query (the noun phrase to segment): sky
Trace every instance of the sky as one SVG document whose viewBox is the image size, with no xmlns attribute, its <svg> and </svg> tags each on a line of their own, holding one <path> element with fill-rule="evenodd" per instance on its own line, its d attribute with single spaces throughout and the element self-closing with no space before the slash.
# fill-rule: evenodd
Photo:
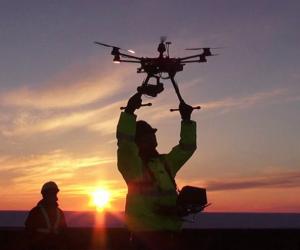
<svg viewBox="0 0 300 250">
<path fill-rule="evenodd" d="M 212 212 L 300 212 L 300 182 L 300 85 L 299 59 L 300 55 L 300 35 L 298 27 L 300 22 L 300 1 L 277 1 L 266 0 L 240 1 L 235 0 L 215 1 L 178 0 L 150 1 L 125 0 L 121 1 L 35 0 L 22 1 L 0 0 L 0 149 L 0 210 L 28 210 L 40 200 L 40 189 L 44 182 L 52 180 L 60 186 L 59 203 L 64 210 L 93 210 L 89 195 L 100 187 L 111 191 L 110 210 L 123 211 L 127 187 L 117 168 L 115 131 L 121 109 L 146 76 L 136 73 L 137 64 L 113 64 L 110 49 L 94 45 L 94 41 L 109 43 L 123 48 L 135 50 L 137 56 L 156 57 L 159 39 L 163 34 L 171 41 L 170 56 L 179 57 L 193 54 L 184 48 L 199 47 L 224 47 L 215 51 L 218 56 L 208 58 L 208 63 L 186 65 L 176 78 L 183 97 L 188 104 L 201 105 L 202 109 L 193 112 L 192 117 L 197 123 L 197 151 L 176 176 L 177 186 L 192 185 L 206 187 L 210 205 L 205 211 Z M 165 89 L 157 98 L 143 97 L 144 102 L 152 102 L 154 106 L 142 108 L 136 112 L 138 119 L 144 119 L 158 129 L 158 152 L 167 153 L 179 141 L 180 117 L 178 112 L 169 113 L 169 109 L 178 107 L 178 101 L 170 81 L 164 80 Z"/>
</svg>

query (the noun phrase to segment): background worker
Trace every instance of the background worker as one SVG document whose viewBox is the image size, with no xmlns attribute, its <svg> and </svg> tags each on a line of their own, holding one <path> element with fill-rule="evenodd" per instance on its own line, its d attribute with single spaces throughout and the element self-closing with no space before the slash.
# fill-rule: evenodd
<svg viewBox="0 0 300 250">
<path fill-rule="evenodd" d="M 63 212 L 58 206 L 57 200 L 58 202 L 57 193 L 60 191 L 56 183 L 52 181 L 45 183 L 42 187 L 41 192 L 43 199 L 30 211 L 25 223 L 25 226 L 28 237 L 29 249 L 34 250 L 40 249 L 47 250 L 51 250 L 66 249 L 65 230 L 67 226 Z"/>
<path fill-rule="evenodd" d="M 137 242 L 141 249 L 174 249 L 178 244 L 174 236 L 181 228 L 182 222 L 177 212 L 176 204 L 177 196 L 177 189 L 175 181 L 175 177 L 177 172 L 192 155 L 196 148 L 196 123 L 191 120 L 192 107 L 182 102 L 179 106 L 179 110 L 182 118 L 181 125 L 180 142 L 167 154 L 159 154 L 156 149 L 157 143 L 155 132 L 158 130 L 153 128 L 146 121 L 136 121 L 135 110 L 140 108 L 142 102 L 140 92 L 130 97 L 125 111 L 121 113 L 117 128 L 118 150 L 118 168 L 127 184 L 128 190 L 125 212 L 127 224 L 132 233 L 133 241 Z"/>
</svg>

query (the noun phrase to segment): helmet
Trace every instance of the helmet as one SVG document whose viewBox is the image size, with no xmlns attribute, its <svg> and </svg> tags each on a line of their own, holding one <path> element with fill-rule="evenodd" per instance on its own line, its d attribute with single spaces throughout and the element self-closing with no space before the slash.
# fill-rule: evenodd
<svg viewBox="0 0 300 250">
<path fill-rule="evenodd" d="M 146 121 L 140 120 L 136 122 L 136 138 L 138 138 L 146 134 L 153 133 L 154 133 L 158 130 L 156 129 L 151 127 L 151 125 L 149 125 Z"/>
<path fill-rule="evenodd" d="M 59 189 L 56 183 L 52 181 L 48 181 L 50 182 L 47 182 L 42 186 L 41 193 L 44 194 L 48 192 L 49 191 L 54 191 L 58 192 L 59 190 Z"/>
</svg>

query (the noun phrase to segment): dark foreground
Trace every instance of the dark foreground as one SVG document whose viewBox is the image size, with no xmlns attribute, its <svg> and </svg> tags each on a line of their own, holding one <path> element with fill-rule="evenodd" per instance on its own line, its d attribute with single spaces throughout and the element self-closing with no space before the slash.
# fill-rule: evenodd
<svg viewBox="0 0 300 250">
<path fill-rule="evenodd" d="M 223 250 L 233 250 L 237 249 L 244 250 L 300 250 L 300 229 L 184 229 L 180 236 L 183 240 L 185 245 L 184 249 Z M 110 249 L 115 250 L 120 249 L 125 250 L 130 248 L 128 243 L 129 233 L 125 228 L 112 228 L 103 230 L 90 228 L 69 228 L 67 234 L 69 250 L 83 250 Z M 0 228 L 0 250 L 23 250 L 26 242 L 25 236 L 23 228 Z"/>
</svg>

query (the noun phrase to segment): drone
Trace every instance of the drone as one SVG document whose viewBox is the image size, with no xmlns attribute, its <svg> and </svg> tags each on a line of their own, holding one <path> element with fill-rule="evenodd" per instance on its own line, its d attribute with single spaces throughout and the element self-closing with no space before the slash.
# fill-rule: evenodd
<svg viewBox="0 0 300 250">
<path fill-rule="evenodd" d="M 154 97 L 155 97 L 164 90 L 163 82 L 161 83 L 160 79 L 170 79 L 172 83 L 179 101 L 185 103 L 182 97 L 177 84 L 174 78 L 177 72 L 183 71 L 184 66 L 189 63 L 203 63 L 207 62 L 207 57 L 218 55 L 211 53 L 211 49 L 219 49 L 217 48 L 202 47 L 200 48 L 188 48 L 185 50 L 192 50 L 194 51 L 201 50 L 201 53 L 189 56 L 179 58 L 170 57 L 169 52 L 169 47 L 172 42 L 166 41 L 166 37 L 161 37 L 161 39 L 157 49 L 159 56 L 150 58 L 148 57 L 138 57 L 131 54 L 136 53 L 132 50 L 127 50 L 111 45 L 100 42 L 94 41 L 95 44 L 103 46 L 112 48 L 111 54 L 113 57 L 113 63 L 119 63 L 123 62 L 128 63 L 136 63 L 141 65 L 137 69 L 137 73 L 146 73 L 147 75 L 141 86 L 136 89 L 139 93 Z M 156 79 L 156 84 L 150 84 L 149 81 L 152 77 Z M 149 103 L 147 104 L 142 104 L 142 106 L 150 106 L 153 104 Z M 200 105 L 192 108 L 195 109 L 201 109 Z M 178 111 L 178 109 L 170 109 L 170 111 Z M 124 110 L 124 107 L 120 108 Z M 128 54 L 127 52 L 132 53 Z"/>
</svg>

